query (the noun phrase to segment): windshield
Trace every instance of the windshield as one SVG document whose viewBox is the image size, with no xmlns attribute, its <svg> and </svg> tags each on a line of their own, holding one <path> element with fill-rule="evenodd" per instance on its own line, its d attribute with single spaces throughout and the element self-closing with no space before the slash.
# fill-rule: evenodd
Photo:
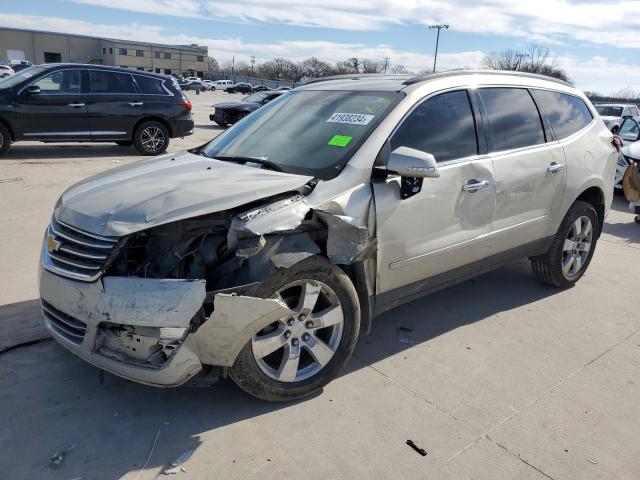
<svg viewBox="0 0 640 480">
<path fill-rule="evenodd" d="M 596 109 L 600 116 L 605 116 L 619 117 L 622 115 L 623 107 L 609 106 L 596 106 Z"/>
<path fill-rule="evenodd" d="M 256 103 L 257 104 L 262 102 L 266 96 L 266 94 L 264 93 L 255 93 L 248 96 L 243 99 L 244 102 L 252 103 Z"/>
<path fill-rule="evenodd" d="M 401 92 L 309 91 L 292 91 L 270 102 L 206 145 L 202 151 L 204 155 L 214 158 L 220 157 L 265 160 L 275 165 L 285 172 L 308 175 L 327 180 L 336 176 L 368 136 L 403 97 Z"/>
<path fill-rule="evenodd" d="M 48 67 L 33 66 L 35 67 L 29 67 L 5 78 L 0 81 L 0 90 L 8 89 L 13 87 L 26 80 L 44 71 Z"/>
</svg>

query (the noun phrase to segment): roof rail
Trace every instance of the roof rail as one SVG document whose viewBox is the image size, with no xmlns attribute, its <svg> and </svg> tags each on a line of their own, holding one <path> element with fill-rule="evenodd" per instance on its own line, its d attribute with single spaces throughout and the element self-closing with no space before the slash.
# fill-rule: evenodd
<svg viewBox="0 0 640 480">
<path fill-rule="evenodd" d="M 425 73 L 417 75 L 407 79 L 403 84 L 406 85 L 410 85 L 424 81 L 436 79 L 445 78 L 452 76 L 481 74 L 486 75 L 506 75 L 524 77 L 550 81 L 568 86 L 573 86 L 568 82 L 552 77 L 544 75 L 532 73 L 516 71 L 500 70 L 452 70 L 450 71 L 435 73 Z"/>
<path fill-rule="evenodd" d="M 336 80 L 356 80 L 372 78 L 379 79 L 392 79 L 411 78 L 405 74 L 395 74 L 373 73 L 354 73 L 352 74 L 344 74 L 322 77 L 310 80 L 303 84 L 306 85 L 327 81 Z"/>
</svg>

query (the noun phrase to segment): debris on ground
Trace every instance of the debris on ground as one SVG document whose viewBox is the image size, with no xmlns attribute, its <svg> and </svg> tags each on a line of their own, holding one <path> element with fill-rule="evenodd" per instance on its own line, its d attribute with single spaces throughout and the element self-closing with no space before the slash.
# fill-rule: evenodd
<svg viewBox="0 0 640 480">
<path fill-rule="evenodd" d="M 48 464 L 50 468 L 56 468 L 60 466 L 63 462 L 68 454 L 74 449 L 76 445 L 74 444 L 65 449 L 53 455 L 50 460 Z"/>
<path fill-rule="evenodd" d="M 156 435 L 154 440 L 147 458 L 144 464 L 140 470 L 138 472 L 134 480 L 138 479 L 140 474 L 145 470 L 148 464 L 155 449 L 155 448 L 160 432 L 160 427 L 157 431 Z"/>
<path fill-rule="evenodd" d="M 598 462 L 589 458 L 587 458 L 587 462 L 588 461 L 593 464 L 597 464 Z"/>
<path fill-rule="evenodd" d="M 187 472 L 181 465 L 186 462 L 191 456 L 195 450 L 188 450 L 180 455 L 173 461 L 170 464 L 163 472 L 164 475 L 170 475 L 178 473 L 180 471 Z"/>
<path fill-rule="evenodd" d="M 415 344 L 415 340 L 412 338 L 411 333 L 413 333 L 413 330 L 409 328 L 403 327 L 398 327 L 397 330 L 398 342 L 401 344 L 411 345 Z"/>
<path fill-rule="evenodd" d="M 407 440 L 406 443 L 409 446 L 418 453 L 422 456 L 427 456 L 427 451 L 419 447 L 411 440 Z"/>
</svg>

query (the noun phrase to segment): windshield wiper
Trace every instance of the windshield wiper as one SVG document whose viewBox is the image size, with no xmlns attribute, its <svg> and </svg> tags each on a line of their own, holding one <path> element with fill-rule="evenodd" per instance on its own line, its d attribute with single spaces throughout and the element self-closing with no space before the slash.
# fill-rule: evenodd
<svg viewBox="0 0 640 480">
<path fill-rule="evenodd" d="M 284 169 L 279 165 L 271 161 L 261 158 L 254 157 L 234 156 L 213 156 L 214 159 L 225 161 L 229 161 L 241 163 L 245 164 L 248 163 L 256 163 L 275 171 L 280 172 L 286 173 Z"/>
</svg>

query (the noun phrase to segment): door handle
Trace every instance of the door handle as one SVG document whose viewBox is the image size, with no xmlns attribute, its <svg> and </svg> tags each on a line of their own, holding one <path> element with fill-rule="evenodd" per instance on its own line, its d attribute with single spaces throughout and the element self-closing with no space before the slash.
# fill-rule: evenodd
<svg viewBox="0 0 640 480">
<path fill-rule="evenodd" d="M 129 104 L 131 107 L 142 106 L 143 106 L 143 102 L 129 102 Z"/>
<path fill-rule="evenodd" d="M 469 181 L 465 184 L 462 186 L 462 190 L 468 192 L 472 193 L 477 191 L 482 188 L 484 188 L 490 185 L 490 183 L 488 180 L 476 181 L 475 179 Z"/>
<path fill-rule="evenodd" d="M 75 107 L 73 108 L 84 107 L 85 105 L 85 103 L 71 103 L 67 105 L 70 107 Z"/>
<path fill-rule="evenodd" d="M 561 164 L 557 163 L 553 162 L 555 163 L 551 163 L 547 168 L 547 172 L 551 174 L 555 174 L 556 173 L 562 169 L 565 168 L 565 164 Z"/>
</svg>

